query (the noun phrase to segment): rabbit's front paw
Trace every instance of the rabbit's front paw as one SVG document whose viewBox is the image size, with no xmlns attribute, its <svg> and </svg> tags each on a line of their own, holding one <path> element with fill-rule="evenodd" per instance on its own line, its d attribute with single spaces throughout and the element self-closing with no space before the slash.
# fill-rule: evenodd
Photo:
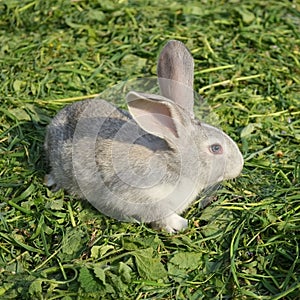
<svg viewBox="0 0 300 300">
<path fill-rule="evenodd" d="M 44 185 L 48 187 L 49 188 L 51 188 L 51 191 L 54 192 L 58 191 L 60 188 L 56 182 L 55 181 L 52 175 L 50 174 L 46 174 L 44 178 Z"/>
<path fill-rule="evenodd" d="M 156 228 L 162 229 L 168 232 L 169 233 L 175 233 L 182 230 L 186 229 L 188 226 L 188 221 L 177 214 L 175 214 L 175 213 L 171 215 L 162 220 L 154 222 L 152 224 L 153 227 Z"/>
<path fill-rule="evenodd" d="M 48 186 L 46 187 L 51 187 L 55 185 L 56 185 L 56 184 L 52 175 L 50 174 L 46 174 L 44 178 L 44 185 Z"/>
</svg>

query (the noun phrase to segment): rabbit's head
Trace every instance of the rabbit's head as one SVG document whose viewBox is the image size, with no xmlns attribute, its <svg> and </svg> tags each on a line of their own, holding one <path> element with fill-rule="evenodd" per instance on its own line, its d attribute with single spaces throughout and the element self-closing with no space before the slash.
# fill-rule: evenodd
<svg viewBox="0 0 300 300">
<path fill-rule="evenodd" d="M 180 152 L 180 163 L 184 164 L 183 169 L 183 173 L 190 173 L 189 177 L 198 177 L 194 179 L 202 183 L 201 188 L 207 187 L 223 180 L 235 178 L 240 174 L 243 166 L 243 158 L 235 142 L 221 130 L 196 119 L 193 112 L 194 100 L 193 82 L 194 62 L 190 53 L 183 43 L 175 40 L 171 40 L 166 45 L 161 52 L 158 62 L 157 70 L 159 86 L 162 96 L 132 92 L 127 95 L 128 108 L 135 121 L 147 132 L 164 139 L 174 151 Z"/>
</svg>

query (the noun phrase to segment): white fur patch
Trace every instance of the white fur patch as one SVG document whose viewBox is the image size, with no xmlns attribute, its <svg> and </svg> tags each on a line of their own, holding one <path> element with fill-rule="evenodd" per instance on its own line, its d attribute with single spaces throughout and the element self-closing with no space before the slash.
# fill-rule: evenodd
<svg viewBox="0 0 300 300">
<path fill-rule="evenodd" d="M 201 187 L 190 179 L 188 178 L 181 178 L 176 185 L 168 184 L 167 183 L 161 184 L 155 186 L 145 190 L 146 197 L 153 199 L 153 203 L 158 202 L 163 211 L 175 212 L 179 213 L 186 209 L 189 204 L 195 199 L 201 190 Z"/>
</svg>

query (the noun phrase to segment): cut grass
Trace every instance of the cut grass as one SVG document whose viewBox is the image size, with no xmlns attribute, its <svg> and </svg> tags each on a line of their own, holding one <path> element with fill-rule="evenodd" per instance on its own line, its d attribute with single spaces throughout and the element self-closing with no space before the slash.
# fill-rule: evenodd
<svg viewBox="0 0 300 300">
<path fill-rule="evenodd" d="M 299 258 L 300 222 L 300 78 L 299 74 L 300 34 L 300 7 L 298 1 L 102 1 L 20 1 L 2 0 L 0 4 L 0 64 L 1 68 L 0 147 L 0 299 L 262 299 L 298 299 L 300 292 L 300 262 Z M 43 146 L 46 125 L 59 109 L 68 103 L 91 97 L 123 81 L 155 75 L 157 54 L 168 39 L 180 39 L 190 48 L 195 59 L 195 89 L 205 97 L 218 118 L 220 127 L 238 142 L 246 160 L 242 176 L 225 184 L 214 196 L 215 202 L 202 211 L 195 203 L 186 213 L 191 221 L 188 231 L 172 236 L 156 232 L 146 226 L 119 222 L 102 215 L 89 205 L 71 198 L 62 191 L 53 193 L 43 186 L 44 167 Z"/>
</svg>

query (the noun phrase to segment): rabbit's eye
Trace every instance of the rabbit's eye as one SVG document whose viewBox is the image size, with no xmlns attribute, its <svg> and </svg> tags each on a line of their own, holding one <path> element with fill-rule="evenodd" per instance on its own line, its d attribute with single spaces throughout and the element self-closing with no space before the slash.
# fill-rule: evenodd
<svg viewBox="0 0 300 300">
<path fill-rule="evenodd" d="M 214 144 L 210 146 L 210 152 L 214 154 L 221 154 L 223 153 L 223 149 L 221 145 L 219 144 Z"/>
</svg>

